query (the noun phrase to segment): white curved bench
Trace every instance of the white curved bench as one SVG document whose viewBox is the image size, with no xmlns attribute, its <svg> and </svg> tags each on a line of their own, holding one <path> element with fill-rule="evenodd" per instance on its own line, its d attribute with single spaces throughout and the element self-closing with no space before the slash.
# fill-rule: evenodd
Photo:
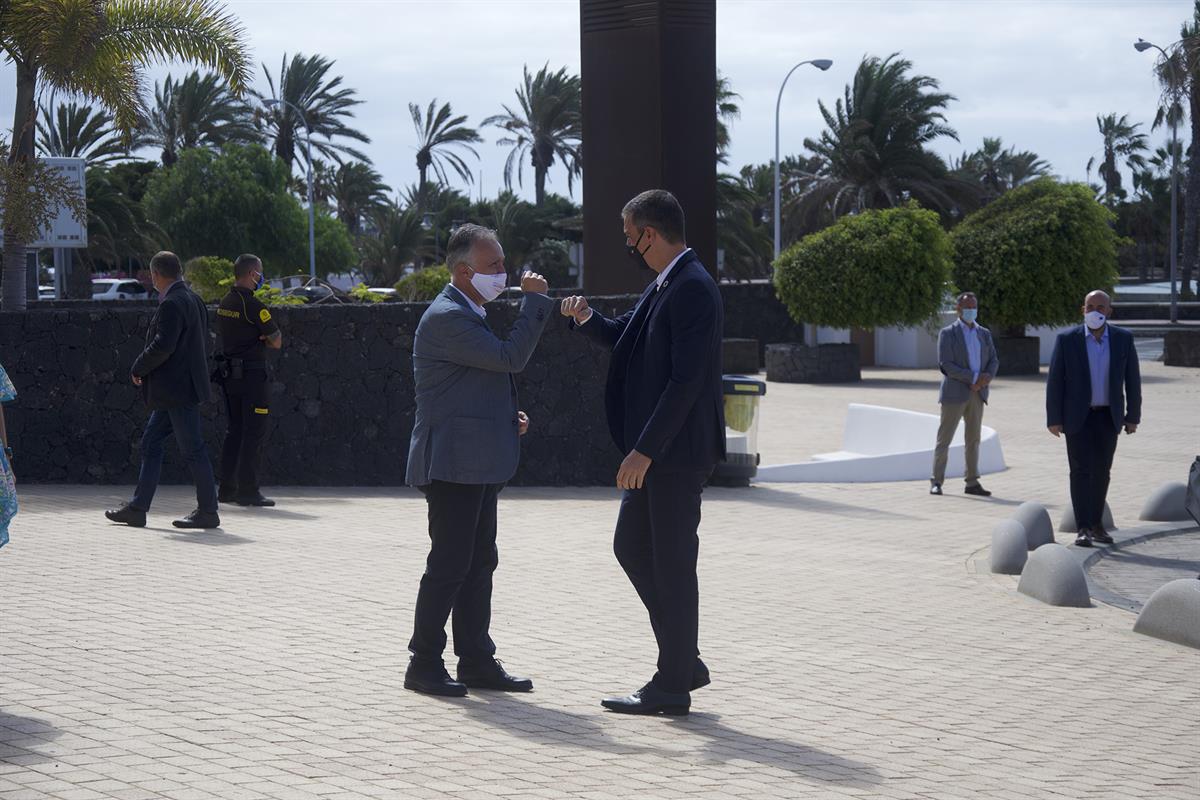
<svg viewBox="0 0 1200 800">
<path fill-rule="evenodd" d="M 759 467 L 755 482 L 878 482 L 928 479 L 932 470 L 933 452 L 940 420 L 936 415 L 886 407 L 855 403 L 848 406 L 841 451 L 814 455 L 810 462 Z M 979 465 L 981 474 L 995 473 L 1006 469 L 998 434 L 993 428 L 982 426 Z M 950 447 L 946 478 L 958 478 L 965 474 L 964 428 L 961 422 Z"/>
</svg>

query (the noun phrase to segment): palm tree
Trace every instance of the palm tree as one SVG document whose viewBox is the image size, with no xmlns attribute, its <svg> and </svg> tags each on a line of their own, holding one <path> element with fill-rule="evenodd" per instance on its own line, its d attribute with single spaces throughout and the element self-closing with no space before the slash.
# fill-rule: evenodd
<svg viewBox="0 0 1200 800">
<path fill-rule="evenodd" d="M 454 149 L 461 148 L 478 158 L 478 152 L 470 145 L 484 141 L 476 130 L 465 125 L 467 116 L 453 117 L 450 104 L 446 103 L 436 110 L 436 98 L 430 102 L 423 117 L 420 108 L 416 103 L 409 103 L 409 108 L 420 145 L 417 150 L 416 161 L 419 172 L 419 186 L 423 192 L 427 179 L 427 172 L 431 165 L 440 182 L 447 183 L 445 168 L 447 164 L 467 183 L 473 183 L 472 174 L 462 156 Z"/>
<path fill-rule="evenodd" d="M 363 220 L 386 205 L 388 188 L 383 182 L 380 174 L 368 165 L 360 162 L 352 162 L 339 166 L 334 174 L 331 194 L 336 207 L 336 215 L 347 227 L 351 233 L 359 233 Z"/>
<path fill-rule="evenodd" d="M 91 165 L 98 165 L 128 158 L 128 149 L 112 126 L 112 117 L 105 112 L 86 105 L 71 102 L 67 104 L 59 104 L 52 109 L 41 105 L 37 129 L 36 150 L 46 156 L 84 158 Z"/>
<path fill-rule="evenodd" d="M 1180 41 L 1168 50 L 1168 57 L 1159 59 L 1155 67 L 1157 76 L 1163 89 L 1162 101 L 1151 128 L 1155 129 L 1164 124 L 1181 126 L 1190 122 L 1190 142 L 1186 150 L 1186 159 L 1181 159 L 1184 171 L 1182 182 L 1184 206 L 1180 272 L 1182 298 L 1192 298 L 1191 280 L 1200 260 L 1200 0 L 1195 0 L 1192 18 L 1181 26 Z"/>
<path fill-rule="evenodd" d="M 717 163 L 722 164 L 728 163 L 728 150 L 730 143 L 729 123 L 740 117 L 740 108 L 735 101 L 740 99 L 740 95 L 732 91 L 728 78 L 717 71 L 716 98 L 716 118 Z"/>
<path fill-rule="evenodd" d="M 302 137 L 302 130 L 307 124 L 310 137 L 324 137 L 312 140 L 312 148 L 325 157 L 340 162 L 342 154 L 369 163 L 370 159 L 359 151 L 334 139 L 350 139 L 369 144 L 370 138 L 345 122 L 354 116 L 352 109 L 363 102 L 355 98 L 356 90 L 346 87 L 341 87 L 343 76 L 327 76 L 335 62 L 318 55 L 306 56 L 296 53 L 289 62 L 285 53 L 276 79 L 264 63 L 263 68 L 270 92 L 269 96 L 251 89 L 252 94 L 260 100 L 275 99 L 286 101 L 274 106 L 256 110 L 255 115 L 259 125 L 271 137 L 276 155 L 286 163 L 290 172 L 297 155 L 297 137 Z M 303 113 L 303 120 L 290 106 L 298 107 Z"/>
<path fill-rule="evenodd" d="M 773 174 L 767 165 L 758 166 L 746 165 L 738 176 L 722 173 L 718 175 L 717 192 L 717 230 L 718 246 L 724 250 L 724 274 L 735 278 L 748 279 L 769 274 L 773 246 L 770 228 L 766 223 L 768 205 L 766 199 L 773 191 Z"/>
<path fill-rule="evenodd" d="M 219 74 L 194 71 L 181 80 L 175 82 L 169 74 L 161 85 L 155 84 L 155 103 L 146 116 L 138 136 L 138 145 L 156 147 L 160 150 L 163 166 L 173 166 L 182 150 L 197 147 L 219 148 L 227 143 L 255 142 L 259 139 L 248 104 L 232 93 Z"/>
<path fill-rule="evenodd" d="M 523 85 L 516 90 L 519 112 L 504 105 L 505 113 L 487 118 L 482 124 L 499 126 L 513 135 L 499 140 L 498 145 L 512 147 L 506 162 L 504 175 L 506 187 L 511 189 L 514 167 L 519 185 L 523 185 L 523 160 L 527 154 L 534 171 L 536 205 L 544 203 L 547 173 L 557 158 L 567 170 L 568 192 L 573 192 L 573 180 L 581 174 L 581 140 L 582 136 L 581 83 L 578 76 L 568 74 L 565 67 L 551 74 L 547 64 L 532 77 L 525 65 Z"/>
<path fill-rule="evenodd" d="M 1099 175 L 1104 183 L 1104 201 L 1110 204 L 1114 204 L 1125 197 L 1118 160 L 1123 159 L 1126 167 L 1135 172 L 1145 167 L 1145 158 L 1140 154 L 1147 150 L 1147 135 L 1136 131 L 1142 123 L 1128 123 L 1128 115 L 1122 115 L 1118 118 L 1116 113 L 1096 117 L 1098 129 L 1103 139 L 1103 158 L 1099 166 Z M 1095 158 L 1089 159 L 1087 168 L 1090 173 Z"/>
<path fill-rule="evenodd" d="M 832 218 L 865 209 L 895 206 L 913 198 L 923 206 L 947 214 L 970 202 L 976 191 L 970 183 L 951 174 L 942 159 L 925 147 L 942 136 L 957 140 L 957 132 L 945 123 L 944 108 L 956 98 L 939 90 L 939 81 L 927 76 L 909 74 L 912 63 L 892 53 L 888 58 L 864 57 L 851 84 L 830 112 L 823 102 L 818 105 L 828 127 L 817 140 L 805 139 L 804 144 L 816 157 L 817 169 L 799 177 L 792 202 L 794 215 L 807 224 L 826 215 Z"/>
<path fill-rule="evenodd" d="M 133 200 L 113 178 L 109 170 L 102 168 L 88 169 L 86 189 L 88 212 L 88 248 L 84 251 L 87 265 L 94 273 L 97 262 L 117 266 L 131 256 L 142 257 L 157 247 L 164 237 L 161 230 L 146 220 L 140 203 Z"/>
<path fill-rule="evenodd" d="M 952 173 L 964 179 L 977 183 L 985 200 L 991 200 L 1012 189 L 1038 177 L 1049 175 L 1050 165 L 1031 151 L 1016 152 L 1010 147 L 1005 149 L 1000 138 L 985 137 L 982 146 L 972 153 L 965 154 L 952 165 Z"/>
<path fill-rule="evenodd" d="M 141 101 L 142 70 L 149 64 L 183 60 L 197 62 L 220 71 L 235 91 L 241 91 L 249 75 L 244 32 L 232 16 L 213 0 L 82 0 L 48 3 L 43 0 L 7 0 L 0 4 L 0 50 L 15 65 L 16 83 L 13 137 L 8 158 L 9 165 L 32 165 L 35 151 L 36 103 L 39 87 L 59 90 L 98 102 L 111 115 L 116 129 L 128 136 L 137 125 Z M 25 231 L 19 230 L 6 214 L 4 226 L 3 309 L 25 309 Z"/>
<path fill-rule="evenodd" d="M 395 203 L 388 203 L 375 211 L 370 224 L 379 232 L 377 236 L 360 236 L 358 242 L 361 258 L 360 266 L 369 284 L 375 286 L 391 286 L 403 275 L 404 268 L 427 254 L 425 243 L 426 232 L 422 225 L 422 214 L 416 209 L 411 207 L 406 209 Z"/>
</svg>

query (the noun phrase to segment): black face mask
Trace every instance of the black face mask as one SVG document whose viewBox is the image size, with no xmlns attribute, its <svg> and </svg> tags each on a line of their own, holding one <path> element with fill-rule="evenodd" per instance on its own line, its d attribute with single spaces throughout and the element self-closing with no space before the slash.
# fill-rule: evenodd
<svg viewBox="0 0 1200 800">
<path fill-rule="evenodd" d="M 644 252 L 638 250 L 638 246 L 645 233 L 645 229 L 643 229 L 636 241 L 632 244 L 626 245 L 626 249 L 629 256 L 634 259 L 638 266 L 653 271 L 644 258 Z"/>
</svg>

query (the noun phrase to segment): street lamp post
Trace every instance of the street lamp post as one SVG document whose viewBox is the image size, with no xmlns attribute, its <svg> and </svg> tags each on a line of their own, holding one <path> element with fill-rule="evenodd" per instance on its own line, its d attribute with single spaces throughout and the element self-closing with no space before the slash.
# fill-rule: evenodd
<svg viewBox="0 0 1200 800">
<path fill-rule="evenodd" d="M 781 249 L 781 221 L 780 186 L 780 109 L 783 92 L 787 82 L 796 69 L 803 65 L 810 64 L 823 71 L 827 70 L 832 64 L 832 59 L 815 59 L 803 61 L 795 65 L 787 74 L 782 83 L 778 94 L 775 115 L 775 146 L 774 169 L 774 258 L 778 259 Z"/>
<path fill-rule="evenodd" d="M 297 106 L 287 100 L 270 98 L 263 101 L 266 106 L 270 107 L 281 104 L 292 108 L 300 118 L 305 127 L 305 137 L 307 168 L 306 184 L 307 183 L 309 254 L 310 278 L 315 280 L 316 276 L 315 261 L 315 234 L 313 188 L 313 163 L 311 153 L 311 131 L 304 114 Z"/>
<path fill-rule="evenodd" d="M 1178 322 L 1177 301 L 1177 195 L 1178 173 L 1178 139 L 1177 135 L 1178 119 L 1176 114 L 1168 113 L 1172 134 L 1171 190 L 1170 237 L 1170 323 Z M 1134 47 L 1140 53 L 1152 48 L 1158 50 L 1174 72 L 1175 65 L 1165 50 L 1157 45 L 1139 38 Z M 1175 102 L 1178 102 L 1178 76 L 1174 75 L 1172 83 L 1172 92 L 1175 96 Z"/>
</svg>

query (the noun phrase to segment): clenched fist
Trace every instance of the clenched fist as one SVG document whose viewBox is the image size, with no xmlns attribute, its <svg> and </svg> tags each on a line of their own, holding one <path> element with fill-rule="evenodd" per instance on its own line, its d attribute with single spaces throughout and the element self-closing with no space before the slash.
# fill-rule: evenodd
<svg viewBox="0 0 1200 800">
<path fill-rule="evenodd" d="M 573 296 L 565 299 L 561 302 L 560 311 L 564 317 L 572 317 L 577 325 L 581 325 L 588 321 L 593 313 L 588 304 L 587 300 L 581 296 Z"/>
<path fill-rule="evenodd" d="M 541 275 L 528 270 L 522 273 L 520 284 L 522 292 L 531 293 L 545 294 L 548 290 L 548 281 Z"/>
</svg>

